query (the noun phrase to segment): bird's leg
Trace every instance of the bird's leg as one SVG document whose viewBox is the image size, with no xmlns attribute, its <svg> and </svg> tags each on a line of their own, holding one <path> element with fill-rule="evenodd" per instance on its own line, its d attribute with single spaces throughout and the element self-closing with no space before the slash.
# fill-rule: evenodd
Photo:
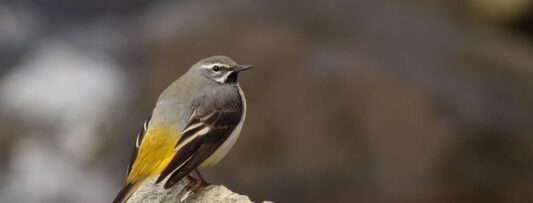
<svg viewBox="0 0 533 203">
<path fill-rule="evenodd" d="M 190 190 L 193 186 L 197 184 L 199 180 L 196 178 L 195 178 L 189 174 L 190 175 L 185 176 L 188 178 L 189 182 L 184 188 L 183 190 L 186 191 Z"/>
<path fill-rule="evenodd" d="M 203 189 L 208 186 L 211 185 L 210 183 L 205 180 L 197 169 L 195 169 L 195 172 L 200 180 L 200 184 L 192 190 L 194 191 L 192 192 L 198 193 Z"/>
<path fill-rule="evenodd" d="M 201 182 L 200 181 L 200 186 L 203 187 L 205 187 L 211 185 L 211 183 L 207 182 L 202 176 L 198 170 L 199 169 L 195 169 L 195 171 L 199 178 Z"/>
<path fill-rule="evenodd" d="M 181 191 L 180 194 L 182 194 L 182 196 L 180 200 L 180 202 L 184 202 L 189 196 L 189 194 L 193 191 L 190 189 L 194 187 L 193 186 L 197 185 L 197 184 L 199 180 L 191 175 L 189 174 L 186 176 L 189 182 Z"/>
<path fill-rule="evenodd" d="M 197 169 L 195 169 L 195 173 L 197 174 L 198 178 L 193 177 L 191 174 L 187 175 L 189 182 L 183 189 L 182 192 L 187 192 L 191 191 L 195 193 L 197 193 L 201 191 L 204 188 L 210 185 L 212 185 L 204 179 Z"/>
<path fill-rule="evenodd" d="M 200 184 L 196 185 L 198 186 L 193 189 L 193 192 L 198 193 L 206 187 L 210 185 L 212 185 L 204 179 L 198 170 L 199 169 L 196 169 L 194 170 L 200 180 Z"/>
</svg>

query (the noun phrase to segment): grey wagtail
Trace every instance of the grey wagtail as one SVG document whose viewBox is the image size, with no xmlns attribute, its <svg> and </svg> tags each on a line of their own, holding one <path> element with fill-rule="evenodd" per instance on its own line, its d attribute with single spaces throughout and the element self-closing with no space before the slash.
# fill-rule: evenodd
<svg viewBox="0 0 533 203">
<path fill-rule="evenodd" d="M 164 189 L 170 188 L 184 178 L 196 179 L 189 175 L 194 169 L 201 180 L 201 186 L 204 187 L 209 184 L 203 178 L 197 169 L 211 167 L 218 163 L 228 152 L 236 142 L 242 128 L 246 112 L 246 100 L 238 82 L 238 74 L 242 71 L 253 67 L 249 65 L 239 65 L 227 56 L 212 56 L 196 63 L 182 76 L 171 84 L 160 96 L 152 113 L 148 118 L 137 137 L 134 150 L 127 171 L 126 183 L 115 196 L 113 203 L 125 203 L 142 184 L 145 180 L 157 177 L 156 184 L 166 179 Z"/>
</svg>

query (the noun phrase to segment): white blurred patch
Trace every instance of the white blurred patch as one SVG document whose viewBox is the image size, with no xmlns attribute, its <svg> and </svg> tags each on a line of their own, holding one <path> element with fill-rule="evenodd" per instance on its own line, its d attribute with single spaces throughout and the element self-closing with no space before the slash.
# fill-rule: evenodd
<svg viewBox="0 0 533 203">
<path fill-rule="evenodd" d="M 0 113 L 4 116 L 25 123 L 21 125 L 32 126 L 24 134 L 16 135 L 19 141 L 15 143 L 13 155 L 10 163 L 12 174 L 8 175 L 9 182 L 0 195 L 19 202 L 55 202 L 59 201 L 76 202 L 107 202 L 114 191 L 104 171 L 86 169 L 96 157 L 100 143 L 105 143 L 105 133 L 100 131 L 103 125 L 121 111 L 119 107 L 125 103 L 126 82 L 124 74 L 111 58 L 92 54 L 68 44 L 52 40 L 41 45 L 10 73 L 0 79 Z"/>
<path fill-rule="evenodd" d="M 112 195 L 111 193 L 114 189 L 106 182 L 109 179 L 103 171 L 91 171 L 85 170 L 78 164 L 70 161 L 64 158 L 61 153 L 49 146 L 43 145 L 43 141 L 39 137 L 33 136 L 29 138 L 25 138 L 18 142 L 13 152 L 14 155 L 10 170 L 14 172 L 5 184 L 6 188 L 2 195 L 2 200 L 8 202 L 42 203 L 43 202 L 61 202 L 65 201 L 70 202 L 88 203 L 95 202 L 107 202 Z"/>
<path fill-rule="evenodd" d="M 60 145 L 73 155 L 79 158 L 89 155 L 97 140 L 90 138 L 100 133 L 94 131 L 101 121 L 104 121 L 112 109 L 122 98 L 125 85 L 124 79 L 117 66 L 108 58 L 86 55 L 81 51 L 60 42 L 49 42 L 39 47 L 23 64 L 17 67 L 0 82 L 0 106 L 10 115 L 16 116 L 33 124 L 41 125 L 46 124 L 58 127 L 58 140 L 65 143 Z"/>
</svg>

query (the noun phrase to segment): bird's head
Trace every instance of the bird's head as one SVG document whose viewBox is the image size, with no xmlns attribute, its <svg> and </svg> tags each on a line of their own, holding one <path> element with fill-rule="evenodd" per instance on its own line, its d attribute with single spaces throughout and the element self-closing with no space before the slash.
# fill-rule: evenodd
<svg viewBox="0 0 533 203">
<path fill-rule="evenodd" d="M 191 67 L 191 72 L 192 71 L 214 81 L 219 84 L 238 84 L 238 73 L 245 70 L 252 68 L 254 66 L 248 65 L 240 65 L 227 56 L 212 56 L 201 60 L 197 63 Z"/>
</svg>

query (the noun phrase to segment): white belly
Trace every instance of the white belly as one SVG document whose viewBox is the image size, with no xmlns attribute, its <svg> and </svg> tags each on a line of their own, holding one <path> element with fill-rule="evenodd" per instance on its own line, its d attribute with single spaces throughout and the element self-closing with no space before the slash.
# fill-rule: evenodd
<svg viewBox="0 0 533 203">
<path fill-rule="evenodd" d="M 236 142 L 239 136 L 242 129 L 243 125 L 246 115 L 246 100 L 243 93 L 241 88 L 239 87 L 238 87 L 240 95 L 242 99 L 243 105 L 243 113 L 241 119 L 239 123 L 236 127 L 231 134 L 219 148 L 198 167 L 202 168 L 206 168 L 211 167 L 215 165 L 222 159 L 223 159 L 233 146 Z"/>
</svg>

